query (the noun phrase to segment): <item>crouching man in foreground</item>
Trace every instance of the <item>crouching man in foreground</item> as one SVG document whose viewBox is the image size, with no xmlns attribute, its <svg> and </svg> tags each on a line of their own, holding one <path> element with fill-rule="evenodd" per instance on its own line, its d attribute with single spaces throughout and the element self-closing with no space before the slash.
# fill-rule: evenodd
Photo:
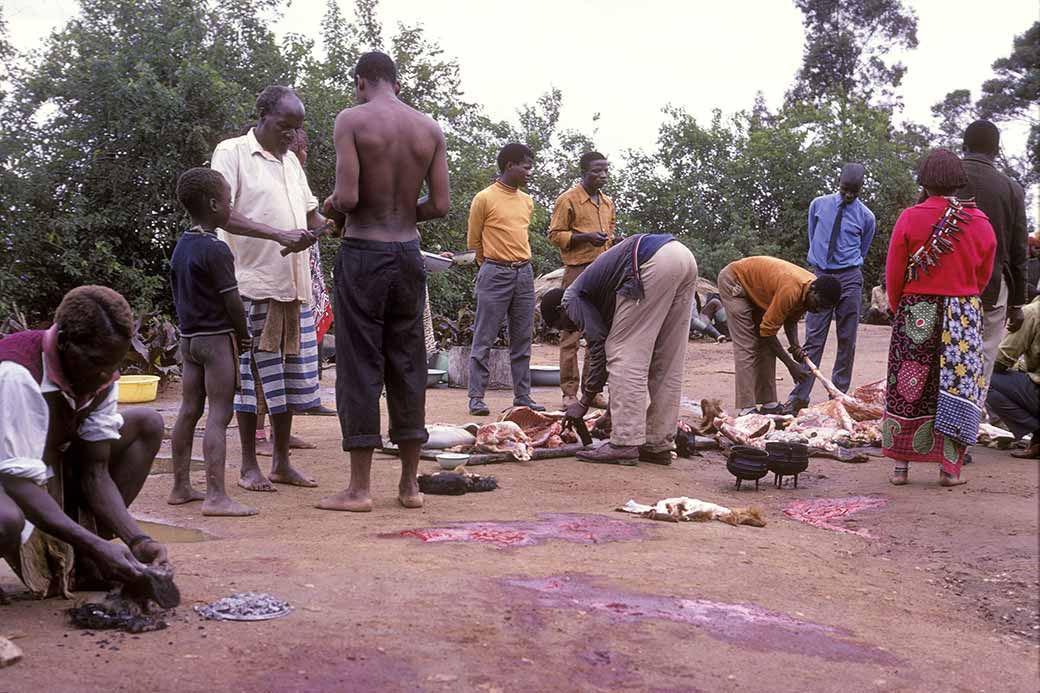
<svg viewBox="0 0 1040 693">
<path fill-rule="evenodd" d="M 106 589 L 103 579 L 125 583 L 141 576 L 147 563 L 159 564 L 167 562 L 166 548 L 143 533 L 126 508 L 142 489 L 163 437 L 163 420 L 156 411 L 140 407 L 117 413 L 117 370 L 129 347 L 133 329 L 132 310 L 121 295 L 106 287 L 84 286 L 69 291 L 58 308 L 50 330 L 19 332 L 0 341 L 0 552 L 34 595 L 41 597 L 63 595 L 78 589 Z M 123 541 L 119 545 L 105 539 L 113 536 Z"/>
<path fill-rule="evenodd" d="M 543 320 L 561 330 L 584 331 L 590 365 L 579 400 L 566 409 L 568 417 L 583 417 L 610 377 L 611 442 L 596 449 L 579 452 L 578 458 L 588 462 L 634 465 L 637 459 L 658 464 L 670 464 L 678 417 L 690 314 L 697 277 L 697 265 L 692 253 L 669 234 L 634 235 L 599 256 L 565 292 L 557 288 L 546 293 L 540 303 Z"/>
</svg>

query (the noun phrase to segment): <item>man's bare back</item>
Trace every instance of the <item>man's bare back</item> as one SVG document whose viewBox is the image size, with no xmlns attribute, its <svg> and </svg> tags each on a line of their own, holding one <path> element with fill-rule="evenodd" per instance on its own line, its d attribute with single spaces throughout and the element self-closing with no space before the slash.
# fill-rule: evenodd
<svg viewBox="0 0 1040 693">
<path fill-rule="evenodd" d="M 336 191 L 332 197 L 334 208 L 348 214 L 343 236 L 390 242 L 403 242 L 417 239 L 416 222 L 445 215 L 448 207 L 448 181 L 444 134 L 435 121 L 405 104 L 390 93 L 382 93 L 355 107 L 343 110 L 337 117 L 334 136 L 337 155 Z M 424 181 L 428 183 L 429 197 L 419 200 Z"/>
</svg>

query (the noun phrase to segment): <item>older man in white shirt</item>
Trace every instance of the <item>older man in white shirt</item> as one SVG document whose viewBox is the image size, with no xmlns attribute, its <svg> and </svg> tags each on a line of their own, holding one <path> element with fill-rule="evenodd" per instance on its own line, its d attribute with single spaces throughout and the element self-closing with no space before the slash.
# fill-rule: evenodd
<svg viewBox="0 0 1040 693">
<path fill-rule="evenodd" d="M 247 314 L 247 324 L 255 342 L 253 351 L 240 357 L 241 388 L 235 402 L 242 448 L 242 463 L 239 486 L 254 491 L 274 491 L 272 482 L 302 486 L 317 486 L 316 482 L 300 474 L 289 464 L 289 446 L 293 414 L 320 406 L 318 386 L 318 355 L 308 253 L 304 252 L 317 240 L 325 223 L 297 156 L 287 154 L 298 130 L 303 127 L 305 113 L 302 102 L 290 88 L 275 85 L 266 88 L 256 100 L 258 123 L 245 135 L 220 142 L 215 150 L 210 164 L 230 183 L 233 210 L 229 224 L 218 233 L 234 252 L 237 280 Z M 260 471 L 256 456 L 257 415 L 266 407 L 271 416 L 274 447 L 272 469 L 267 477 Z"/>
</svg>

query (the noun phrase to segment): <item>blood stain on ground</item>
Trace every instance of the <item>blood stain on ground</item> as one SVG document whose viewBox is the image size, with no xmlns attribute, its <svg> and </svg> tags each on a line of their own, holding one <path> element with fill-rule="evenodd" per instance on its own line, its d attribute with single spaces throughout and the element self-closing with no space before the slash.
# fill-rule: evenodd
<svg viewBox="0 0 1040 693">
<path fill-rule="evenodd" d="M 541 608 L 569 609 L 590 613 L 599 613 L 616 622 L 635 622 L 647 620 L 661 620 L 692 625 L 715 639 L 759 651 L 776 652 L 818 657 L 832 661 L 864 662 L 882 664 L 896 664 L 899 660 L 889 653 L 874 646 L 848 640 L 849 633 L 841 629 L 796 618 L 781 612 L 771 611 L 752 604 L 738 604 L 627 592 L 596 585 L 591 577 L 577 574 L 564 574 L 545 578 L 510 578 L 504 580 L 506 590 L 519 600 L 532 601 Z"/>
<path fill-rule="evenodd" d="M 850 529 L 834 522 L 864 510 L 877 510 L 887 506 L 887 501 L 884 497 L 868 496 L 850 496 L 842 498 L 820 498 L 794 501 L 783 507 L 784 514 L 793 519 L 819 528 L 861 536 L 867 538 L 874 538 L 866 529 Z"/>
<path fill-rule="evenodd" d="M 436 527 L 410 529 L 394 533 L 379 535 L 385 537 L 412 537 L 428 543 L 451 542 L 470 542 L 488 545 L 498 548 L 508 548 L 532 546 L 554 539 L 573 543 L 590 544 L 643 539 L 646 533 L 645 528 L 632 522 L 591 514 L 543 513 L 534 521 L 492 521 L 451 523 Z"/>
</svg>

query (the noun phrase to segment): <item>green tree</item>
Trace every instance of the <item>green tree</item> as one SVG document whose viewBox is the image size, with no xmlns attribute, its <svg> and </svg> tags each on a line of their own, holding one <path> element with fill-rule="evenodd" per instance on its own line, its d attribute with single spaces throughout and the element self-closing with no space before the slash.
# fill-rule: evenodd
<svg viewBox="0 0 1040 693">
<path fill-rule="evenodd" d="M 1026 181 L 1032 184 L 1040 180 L 1040 99 L 1040 21 L 1036 21 L 1024 34 L 1015 37 L 1012 52 L 1008 57 L 999 59 L 991 65 L 997 76 L 985 82 L 982 87 L 982 95 L 978 102 L 978 109 L 982 117 L 991 118 L 998 121 L 1016 120 L 1026 122 L 1030 128 L 1028 144 L 1028 170 Z"/>
<path fill-rule="evenodd" d="M 915 13 L 898 0 L 794 0 L 796 7 L 802 12 L 805 35 L 802 64 L 791 92 L 792 97 L 799 100 L 828 101 L 836 94 L 843 98 L 857 96 L 867 101 L 877 98 L 890 99 L 893 91 L 901 82 L 906 70 L 902 63 L 889 59 L 893 51 L 914 49 L 917 45 L 917 19 Z"/>
<path fill-rule="evenodd" d="M 271 0 L 226 0 L 218 4 L 178 0 L 82 0 L 80 15 L 50 37 L 38 58 L 25 57 L 26 68 L 17 74 L 3 112 L 3 121 L 22 125 L 2 132 L 2 171 L 24 176 L 13 209 L 4 209 L 3 241 L 6 251 L 1 269 L 5 299 L 27 307 L 35 319 L 49 315 L 67 289 L 82 283 L 103 283 L 121 291 L 138 310 L 169 309 L 168 260 L 176 235 L 186 220 L 173 195 L 177 177 L 184 169 L 206 163 L 215 143 L 247 122 L 256 93 L 266 84 L 293 81 L 295 67 L 285 60 L 267 24 L 279 5 Z"/>
</svg>

